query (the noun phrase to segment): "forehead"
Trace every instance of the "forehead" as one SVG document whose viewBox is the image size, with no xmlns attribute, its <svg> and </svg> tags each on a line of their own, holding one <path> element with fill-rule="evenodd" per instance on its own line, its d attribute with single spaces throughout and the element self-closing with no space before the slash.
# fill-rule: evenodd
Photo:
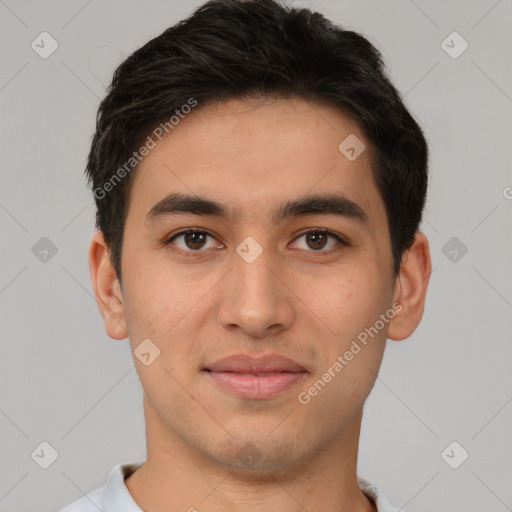
<svg viewBox="0 0 512 512">
<path fill-rule="evenodd" d="M 312 194 L 341 193 L 362 207 L 369 216 L 379 216 L 385 211 L 374 182 L 371 167 L 372 148 L 355 120 L 337 108 L 314 104 L 298 98 L 274 100 L 267 99 L 230 100 L 197 107 L 174 127 L 138 165 L 130 187 L 129 214 L 146 215 L 156 202 L 173 192 L 212 197 L 226 205 L 232 214 L 261 215 L 270 203 L 282 203 L 284 198 L 291 199 Z M 355 149 L 357 158 L 353 159 L 354 151 L 347 153 L 347 144 Z"/>
</svg>

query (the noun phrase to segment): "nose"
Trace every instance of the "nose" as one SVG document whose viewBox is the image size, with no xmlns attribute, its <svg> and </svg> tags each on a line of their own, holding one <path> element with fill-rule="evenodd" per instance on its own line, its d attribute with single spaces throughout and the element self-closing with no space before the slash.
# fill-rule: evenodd
<svg viewBox="0 0 512 512">
<path fill-rule="evenodd" d="M 268 251 L 264 251 L 256 260 L 250 264 L 235 254 L 234 259 L 234 267 L 228 275 L 221 294 L 223 298 L 218 310 L 218 322 L 226 329 L 234 332 L 238 331 L 252 338 L 262 338 L 290 328 L 293 323 L 296 314 L 293 302 L 293 294 L 287 286 L 286 279 L 283 270 L 272 259 Z"/>
</svg>

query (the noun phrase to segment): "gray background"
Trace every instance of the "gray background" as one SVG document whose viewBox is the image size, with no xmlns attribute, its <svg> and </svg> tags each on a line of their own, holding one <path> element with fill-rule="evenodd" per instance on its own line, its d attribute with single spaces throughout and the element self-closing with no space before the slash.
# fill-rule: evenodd
<svg viewBox="0 0 512 512">
<path fill-rule="evenodd" d="M 511 248 L 512 199 L 511 144 L 512 130 L 512 74 L 510 64 L 512 33 L 512 4 L 511 0 L 451 1 L 357 1 L 311 0 L 292 3 L 317 9 L 348 28 L 362 32 L 383 52 L 392 79 L 426 132 L 431 152 L 431 183 L 423 230 L 430 239 L 434 267 L 423 322 L 411 338 L 400 342 L 389 341 L 380 375 L 365 407 L 358 473 L 383 489 L 393 504 L 413 512 L 440 511 L 512 511 L 512 379 L 511 364 L 512 290 Z M 118 463 L 145 459 L 142 395 L 127 341 L 115 341 L 107 337 L 92 294 L 87 259 L 88 244 L 94 232 L 94 203 L 82 177 L 98 104 L 114 68 L 125 56 L 192 11 L 200 1 L 54 1 L 0 0 L 2 68 L 0 72 L 2 163 L 0 197 L 2 256 L 0 271 L 1 338 L 0 373 L 0 511 L 54 511 L 104 483 L 111 468 Z M 30 46 L 42 31 L 48 31 L 60 46 L 48 59 L 42 59 Z M 451 469 L 440 454 L 455 440 L 470 454 L 458 469 Z M 47 469 L 42 469 L 30 455 L 45 440 L 58 452 L 58 459 Z M 467 50 L 454 60 L 440 44 L 455 30 L 470 44 Z M 43 236 L 50 239 L 58 251 L 44 263 L 32 250 Z M 461 447 L 449 452 L 452 463 L 460 458 Z M 460 41 L 447 39 L 453 51 L 461 49 Z M 468 249 L 462 256 L 461 243 Z"/>
</svg>

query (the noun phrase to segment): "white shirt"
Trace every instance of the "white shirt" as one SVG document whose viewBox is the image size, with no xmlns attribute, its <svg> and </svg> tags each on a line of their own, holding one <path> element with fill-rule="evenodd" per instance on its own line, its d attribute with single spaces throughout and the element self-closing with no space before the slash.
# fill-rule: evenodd
<svg viewBox="0 0 512 512">
<path fill-rule="evenodd" d="M 105 485 L 90 492 L 59 511 L 62 512 L 143 512 L 133 499 L 126 486 L 123 480 L 126 478 L 139 467 L 144 463 L 142 462 L 129 463 L 116 465 L 111 471 Z M 392 506 L 384 494 L 380 489 L 364 479 L 358 477 L 358 484 L 360 488 L 364 493 L 374 503 L 377 508 L 378 512 L 399 512 L 399 509 Z"/>
</svg>

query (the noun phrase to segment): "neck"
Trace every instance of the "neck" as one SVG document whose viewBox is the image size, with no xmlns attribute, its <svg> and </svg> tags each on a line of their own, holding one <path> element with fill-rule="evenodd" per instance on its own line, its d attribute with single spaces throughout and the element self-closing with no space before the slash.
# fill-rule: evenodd
<svg viewBox="0 0 512 512">
<path fill-rule="evenodd" d="M 147 458 L 145 463 L 125 480 L 128 490 L 141 509 L 156 512 L 200 511 L 206 509 L 210 512 L 267 512 L 271 511 L 290 512 L 322 510 L 328 512 L 376 512 L 376 508 L 358 487 L 356 471 L 359 434 L 362 417 L 362 409 L 351 419 L 338 437 L 308 458 L 291 467 L 252 470 L 218 463 L 192 447 L 166 428 L 144 400 L 145 409 L 147 444 Z"/>
</svg>

